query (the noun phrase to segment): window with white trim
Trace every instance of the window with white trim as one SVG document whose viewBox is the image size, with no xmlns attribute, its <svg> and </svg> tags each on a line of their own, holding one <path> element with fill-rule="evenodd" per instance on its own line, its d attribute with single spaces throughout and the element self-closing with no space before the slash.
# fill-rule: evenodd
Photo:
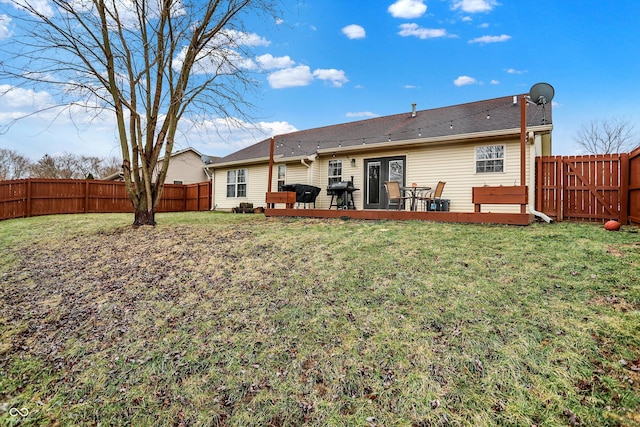
<svg viewBox="0 0 640 427">
<path fill-rule="evenodd" d="M 231 170 L 227 171 L 227 197 L 231 198 L 235 198 L 246 197 L 247 193 L 247 169 L 239 169 L 237 170 Z"/>
<path fill-rule="evenodd" d="M 342 160 L 330 160 L 328 163 L 328 185 L 338 182 L 342 182 Z"/>
<path fill-rule="evenodd" d="M 504 172 L 505 149 L 505 145 L 493 145 L 491 146 L 482 146 L 476 147 L 475 154 L 476 173 L 485 173 Z"/>
<path fill-rule="evenodd" d="M 286 165 L 278 165 L 278 169 L 277 184 L 278 191 L 282 191 L 282 185 L 283 187 L 286 183 Z"/>
</svg>

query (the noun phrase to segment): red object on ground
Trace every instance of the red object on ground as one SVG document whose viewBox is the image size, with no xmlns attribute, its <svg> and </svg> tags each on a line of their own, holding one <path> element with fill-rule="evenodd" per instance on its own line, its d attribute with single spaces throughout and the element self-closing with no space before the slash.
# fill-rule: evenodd
<svg viewBox="0 0 640 427">
<path fill-rule="evenodd" d="M 609 220 L 611 221 L 607 221 L 604 225 L 604 228 L 609 231 L 617 231 L 619 230 L 621 226 L 620 222 L 613 220 Z"/>
</svg>

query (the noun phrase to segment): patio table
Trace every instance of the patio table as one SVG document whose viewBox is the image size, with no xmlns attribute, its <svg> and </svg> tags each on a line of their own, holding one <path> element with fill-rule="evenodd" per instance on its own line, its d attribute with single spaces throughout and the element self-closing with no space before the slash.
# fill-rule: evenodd
<svg viewBox="0 0 640 427">
<path fill-rule="evenodd" d="M 411 211 L 415 211 L 416 209 L 416 203 L 418 195 L 421 191 L 426 191 L 431 190 L 431 187 L 425 186 L 403 186 L 405 187 L 401 187 L 401 190 L 411 195 Z"/>
</svg>

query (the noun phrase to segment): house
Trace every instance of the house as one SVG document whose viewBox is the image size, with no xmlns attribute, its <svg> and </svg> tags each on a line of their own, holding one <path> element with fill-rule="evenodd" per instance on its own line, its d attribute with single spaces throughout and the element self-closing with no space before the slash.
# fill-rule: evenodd
<svg viewBox="0 0 640 427">
<path fill-rule="evenodd" d="M 188 148 L 172 153 L 165 182 L 167 184 L 188 184 L 209 181 L 211 178 L 205 168 L 206 164 L 216 160 L 216 157 L 204 156 L 193 148 Z M 104 178 L 104 180 L 123 180 L 122 172 L 120 171 Z"/>
<path fill-rule="evenodd" d="M 427 110 L 417 110 L 415 104 L 405 113 L 322 127 L 279 135 L 274 138 L 273 183 L 268 183 L 271 139 L 267 139 L 215 161 L 205 166 L 213 180 L 213 203 L 215 209 L 229 210 L 243 202 L 264 206 L 266 192 L 278 190 L 283 184 L 306 184 L 323 188 L 316 201 L 316 209 L 330 209 L 331 197 L 325 190 L 330 183 L 350 180 L 358 190 L 353 192 L 356 210 L 386 209 L 385 181 L 397 180 L 402 185 L 436 186 L 439 181 L 447 182 L 442 197 L 450 200 L 449 209 L 453 212 L 475 212 L 471 188 L 485 186 L 528 186 L 529 200 L 534 201 L 535 156 L 551 155 L 552 105 L 527 104 L 523 94 Z M 483 212 L 517 212 L 522 206 L 494 204 L 481 207 Z M 526 111 L 526 145 L 522 144 L 521 111 Z M 525 151 L 525 166 L 521 168 L 521 151 Z"/>
</svg>

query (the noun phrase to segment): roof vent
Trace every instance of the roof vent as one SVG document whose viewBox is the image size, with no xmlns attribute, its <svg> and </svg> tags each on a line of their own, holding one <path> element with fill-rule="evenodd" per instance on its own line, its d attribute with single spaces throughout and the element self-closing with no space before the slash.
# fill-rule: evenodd
<svg viewBox="0 0 640 427">
<path fill-rule="evenodd" d="M 416 108 L 417 104 L 416 103 L 412 103 L 412 112 L 411 117 L 416 117 Z"/>
</svg>

